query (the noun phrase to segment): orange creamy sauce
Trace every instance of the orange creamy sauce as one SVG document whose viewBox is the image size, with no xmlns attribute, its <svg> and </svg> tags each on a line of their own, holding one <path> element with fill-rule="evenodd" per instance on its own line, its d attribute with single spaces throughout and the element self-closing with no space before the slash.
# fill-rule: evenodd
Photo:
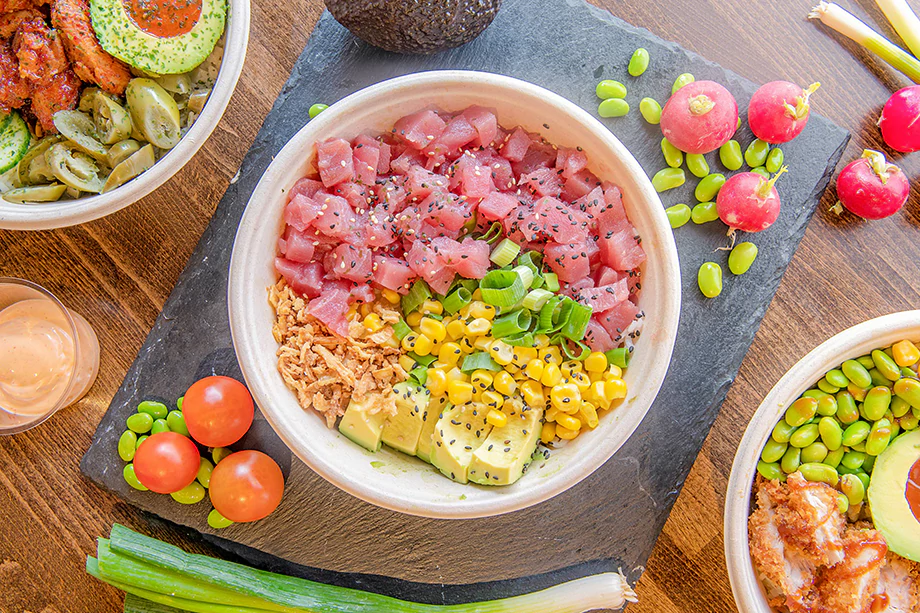
<svg viewBox="0 0 920 613">
<path fill-rule="evenodd" d="M 916 519 L 920 522 L 920 459 L 913 464 L 909 473 L 906 487 L 905 496 L 911 511 Z"/>
<path fill-rule="evenodd" d="M 137 27 L 151 35 L 162 38 L 170 38 L 182 35 L 191 31 L 200 17 L 202 8 L 202 0 L 122 0 L 128 14 Z"/>
</svg>

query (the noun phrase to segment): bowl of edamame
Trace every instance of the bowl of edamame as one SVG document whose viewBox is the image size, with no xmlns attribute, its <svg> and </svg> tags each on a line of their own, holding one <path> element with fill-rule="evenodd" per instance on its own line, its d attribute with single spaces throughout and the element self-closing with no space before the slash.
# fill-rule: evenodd
<svg viewBox="0 0 920 613">
<path fill-rule="evenodd" d="M 920 545 L 918 541 L 920 488 L 914 482 L 920 471 L 920 376 L 920 311 L 906 311 L 873 319 L 842 331 L 807 354 L 775 384 L 752 417 L 736 453 L 726 494 L 724 532 L 727 567 L 737 607 L 743 613 L 806 610 L 817 602 L 818 610 L 837 610 L 841 597 L 858 605 L 854 610 L 915 610 L 920 598 Z M 899 592 L 894 583 L 908 587 Z"/>
</svg>

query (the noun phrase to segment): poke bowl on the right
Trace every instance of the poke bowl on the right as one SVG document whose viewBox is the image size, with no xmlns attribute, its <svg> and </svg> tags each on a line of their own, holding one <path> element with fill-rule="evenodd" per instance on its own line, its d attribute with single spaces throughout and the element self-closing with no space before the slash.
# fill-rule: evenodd
<svg viewBox="0 0 920 613">
<path fill-rule="evenodd" d="M 726 497 L 725 516 L 725 549 L 729 574 L 738 609 L 743 613 L 901 613 L 920 611 L 920 357 L 920 311 L 907 311 L 870 320 L 837 334 L 800 360 L 771 390 L 751 420 L 735 456 Z"/>
</svg>

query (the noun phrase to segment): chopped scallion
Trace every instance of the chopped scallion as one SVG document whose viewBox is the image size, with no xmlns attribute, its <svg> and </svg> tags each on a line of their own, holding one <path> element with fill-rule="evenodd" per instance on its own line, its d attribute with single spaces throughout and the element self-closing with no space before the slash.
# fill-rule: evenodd
<svg viewBox="0 0 920 613">
<path fill-rule="evenodd" d="M 512 240 L 506 238 L 499 242 L 491 253 L 490 260 L 499 268 L 505 267 L 513 261 L 520 251 L 520 246 Z"/>
<path fill-rule="evenodd" d="M 573 301 L 571 301 L 571 306 L 569 310 L 569 314 L 561 330 L 562 336 L 573 341 L 580 341 L 584 338 L 586 331 L 592 312 L 592 308 Z"/>
<path fill-rule="evenodd" d="M 521 278 L 522 284 L 525 290 L 530 288 L 534 278 L 534 273 L 530 267 L 523 265 L 521 265 L 516 267 L 511 270 L 515 273 Z"/>
<path fill-rule="evenodd" d="M 401 298 L 401 305 L 404 316 L 417 310 L 426 300 L 432 296 L 430 289 L 426 282 L 421 279 L 417 279 L 408 293 Z"/>
<path fill-rule="evenodd" d="M 398 340 L 401 340 L 409 334 L 413 332 L 410 327 L 402 318 L 393 324 L 393 329 L 396 336 Z"/>
<path fill-rule="evenodd" d="M 480 283 L 483 301 L 488 304 L 501 308 L 508 308 L 513 306 L 523 299 L 526 290 L 521 277 L 515 271 L 501 270 L 494 270 L 487 273 Z"/>
<path fill-rule="evenodd" d="M 533 317 L 530 310 L 526 309 L 520 309 L 515 311 L 505 314 L 497 318 L 493 323 L 491 330 L 492 337 L 497 339 L 520 334 L 529 331 Z"/>
<path fill-rule="evenodd" d="M 420 385 L 425 385 L 427 378 L 427 367 L 423 366 L 419 366 L 408 373 L 408 377 L 410 382 L 414 382 Z"/>
<path fill-rule="evenodd" d="M 630 350 L 626 347 L 622 347 L 614 349 L 605 352 L 605 356 L 607 357 L 608 363 L 615 365 L 621 368 L 627 368 L 630 358 Z"/>
<path fill-rule="evenodd" d="M 525 332 L 520 334 L 509 336 L 502 339 L 508 345 L 520 347 L 534 347 L 535 338 L 533 334 L 529 332 Z"/>
<path fill-rule="evenodd" d="M 554 294 L 548 290 L 540 289 L 533 289 L 525 297 L 522 304 L 525 308 L 534 311 L 539 311 L 542 307 Z"/>
<path fill-rule="evenodd" d="M 427 367 L 437 360 L 437 356 L 433 355 L 429 355 L 423 356 L 419 355 L 414 352 L 408 352 L 407 356 L 411 358 L 416 362 L 421 365 Z"/>
<path fill-rule="evenodd" d="M 501 222 L 494 222 L 484 234 L 478 239 L 486 242 L 489 244 L 493 243 L 503 235 L 503 228 Z"/>
<path fill-rule="evenodd" d="M 557 339 L 563 354 L 566 359 L 571 360 L 581 361 L 587 358 L 591 351 L 587 345 L 581 341 L 574 341 L 563 338 L 562 337 L 561 333 Z M 572 348 L 573 344 L 576 349 Z"/>
<path fill-rule="evenodd" d="M 546 287 L 546 289 L 554 293 L 558 293 L 560 290 L 560 285 L 557 273 L 545 273 L 543 276 Z"/>
<path fill-rule="evenodd" d="M 472 293 L 466 288 L 461 286 L 448 295 L 442 302 L 443 310 L 452 316 L 466 306 L 469 305 L 472 300 Z"/>
<path fill-rule="evenodd" d="M 469 373 L 478 370 L 486 370 L 494 372 L 502 371 L 503 367 L 494 361 L 488 353 L 482 352 L 477 352 L 465 356 L 460 369 L 463 373 Z"/>
</svg>

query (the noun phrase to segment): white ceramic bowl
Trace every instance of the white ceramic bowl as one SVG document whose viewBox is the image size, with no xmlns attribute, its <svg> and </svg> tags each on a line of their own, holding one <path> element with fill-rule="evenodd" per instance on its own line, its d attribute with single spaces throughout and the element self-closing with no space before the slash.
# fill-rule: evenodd
<svg viewBox="0 0 920 613">
<path fill-rule="evenodd" d="M 194 155 L 214 130 L 224 113 L 241 74 L 248 43 L 250 24 L 250 0 L 228 0 L 229 7 L 225 30 L 224 51 L 217 79 L 203 111 L 180 142 L 147 171 L 124 185 L 107 193 L 46 204 L 19 204 L 0 199 L 0 229 L 25 230 L 40 230 L 72 226 L 97 219 L 115 212 L 141 199 L 162 185 L 181 169 Z"/>
<path fill-rule="evenodd" d="M 828 370 L 838 367 L 844 360 L 865 355 L 875 349 L 887 346 L 904 339 L 920 341 L 920 310 L 896 313 L 867 321 L 843 331 L 824 342 L 804 357 L 784 375 L 764 399 L 752 418 L 741 441 L 733 463 L 727 490 L 724 514 L 724 546 L 729 577 L 738 610 L 742 613 L 774 613 L 767 601 L 763 587 L 755 572 L 750 556 L 748 530 L 752 486 L 760 453 L 786 408 L 805 391 L 813 386 Z"/>
<path fill-rule="evenodd" d="M 246 381 L 264 415 L 295 454 L 328 481 L 366 501 L 400 512 L 436 518 L 468 518 L 496 515 L 530 506 L 560 493 L 588 476 L 614 454 L 640 423 L 656 395 L 666 373 L 676 335 L 680 302 L 680 282 L 677 255 L 672 233 L 659 198 L 639 164 L 610 131 L 583 109 L 544 88 L 504 76 L 470 71 L 436 71 L 409 75 L 373 85 L 336 103 L 300 130 L 272 161 L 252 195 L 238 231 L 231 260 L 229 286 L 229 312 L 234 345 Z M 327 426 L 317 414 L 300 409 L 294 394 L 286 388 L 276 366 L 277 344 L 270 333 L 275 316 L 267 301 L 267 289 L 277 281 L 273 265 L 287 191 L 297 179 L 312 171 L 315 143 L 331 137 L 353 138 L 361 132 L 380 133 L 390 130 L 398 118 L 431 105 L 453 112 L 474 104 L 494 108 L 503 127 L 521 125 L 560 146 L 581 146 L 587 153 L 592 171 L 622 187 L 629 216 L 641 234 L 647 254 L 640 305 L 646 314 L 643 331 L 626 377 L 630 392 L 624 404 L 602 419 L 599 427 L 556 453 L 541 467 L 533 466 L 517 484 L 505 488 L 461 485 L 444 478 L 424 462 L 387 449 L 372 455 Z M 384 462 L 384 469 L 371 467 L 371 461 Z"/>
</svg>

